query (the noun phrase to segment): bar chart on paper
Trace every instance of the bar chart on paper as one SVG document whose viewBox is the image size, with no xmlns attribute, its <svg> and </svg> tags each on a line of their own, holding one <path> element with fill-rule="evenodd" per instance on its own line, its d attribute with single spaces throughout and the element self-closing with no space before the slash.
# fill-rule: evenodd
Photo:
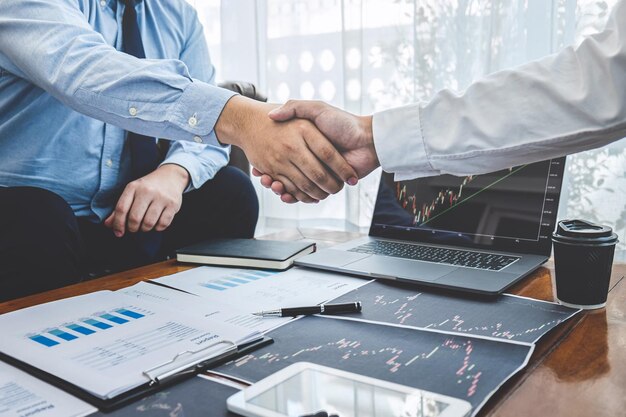
<svg viewBox="0 0 626 417">
<path fill-rule="evenodd" d="M 101 312 L 85 318 L 64 324 L 54 328 L 49 328 L 35 334 L 30 334 L 26 336 L 31 340 L 39 344 L 50 348 L 68 342 L 103 331 L 113 328 L 115 326 L 123 325 L 132 321 L 141 319 L 151 312 L 134 307 L 126 307 L 117 309 L 107 312 Z"/>
<path fill-rule="evenodd" d="M 260 270 L 238 270 L 225 274 L 217 278 L 215 278 L 198 284 L 206 288 L 217 291 L 225 291 L 231 288 L 237 287 L 259 280 L 270 277 L 277 272 Z"/>
</svg>

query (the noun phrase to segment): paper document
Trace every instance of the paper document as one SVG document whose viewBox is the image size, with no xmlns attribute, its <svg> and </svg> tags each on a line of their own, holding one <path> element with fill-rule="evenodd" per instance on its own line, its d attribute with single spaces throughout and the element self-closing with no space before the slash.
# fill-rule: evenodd
<svg viewBox="0 0 626 417">
<path fill-rule="evenodd" d="M 95 413 L 97 409 L 82 401 L 73 397 L 54 387 L 33 377 L 26 373 L 0 361 L 0 416 L 7 417 L 80 417 Z"/>
<path fill-rule="evenodd" d="M 293 320 L 289 317 L 268 319 L 251 314 L 247 309 L 238 307 L 240 303 L 215 301 L 215 300 L 208 301 L 201 297 L 174 289 L 146 282 L 141 282 L 133 286 L 119 290 L 118 292 L 127 296 L 140 299 L 149 302 L 173 306 L 189 314 L 201 317 L 207 317 L 226 324 L 232 324 L 261 332 L 265 332 Z"/>
<path fill-rule="evenodd" d="M 243 269 L 211 267 L 205 266 L 156 279 L 155 282 L 185 291 L 199 296 L 211 303 L 219 303 L 233 306 L 247 313 L 253 313 L 263 310 L 314 305 L 328 301 L 366 284 L 367 280 L 331 273 L 314 271 L 295 267 L 283 272 Z"/>
<path fill-rule="evenodd" d="M 215 357 L 226 352 L 242 342 L 259 336 L 257 332 L 238 326 L 225 324 L 206 318 L 195 317 L 174 309 L 108 291 L 102 291 L 49 303 L 17 311 L 0 316 L 0 328 L 4 329 L 0 344 L 0 352 L 59 377 L 103 399 L 108 399 L 148 382 L 162 374 Z"/>
</svg>

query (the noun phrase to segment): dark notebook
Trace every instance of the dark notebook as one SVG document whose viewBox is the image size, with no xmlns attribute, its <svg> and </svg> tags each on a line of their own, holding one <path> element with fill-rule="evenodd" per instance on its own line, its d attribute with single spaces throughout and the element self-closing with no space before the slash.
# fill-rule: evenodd
<svg viewBox="0 0 626 417">
<path fill-rule="evenodd" d="M 214 265 L 283 270 L 291 266 L 296 258 L 315 252 L 315 244 L 306 242 L 294 242 L 247 239 L 214 239 L 176 250 L 178 261 Z"/>
</svg>

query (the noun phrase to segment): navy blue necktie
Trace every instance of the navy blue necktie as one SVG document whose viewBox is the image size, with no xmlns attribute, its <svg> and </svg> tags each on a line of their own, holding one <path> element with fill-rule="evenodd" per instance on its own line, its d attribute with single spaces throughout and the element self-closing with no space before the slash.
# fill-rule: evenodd
<svg viewBox="0 0 626 417">
<path fill-rule="evenodd" d="M 155 138 L 127 131 L 127 141 L 130 147 L 131 161 L 131 174 L 133 179 L 137 179 L 148 174 L 156 169 L 162 158 Z M 145 53 L 137 20 L 135 6 L 142 0 L 121 0 L 126 6 L 124 12 L 122 26 L 122 33 L 123 51 L 138 58 L 145 58 Z M 162 233 L 153 230 L 149 232 L 133 234 L 131 238 L 136 241 L 138 253 L 138 264 L 143 264 L 155 261 L 161 246 Z"/>
<path fill-rule="evenodd" d="M 129 145 L 131 158 L 131 173 L 133 180 L 144 176 L 155 170 L 161 161 L 160 153 L 155 138 L 154 138 L 131 132 L 127 132 L 127 140 Z M 120 0 L 126 5 L 123 16 L 122 29 L 122 33 L 123 51 L 138 58 L 145 58 L 145 53 L 137 20 L 137 16 L 135 6 L 142 0 Z"/>
</svg>

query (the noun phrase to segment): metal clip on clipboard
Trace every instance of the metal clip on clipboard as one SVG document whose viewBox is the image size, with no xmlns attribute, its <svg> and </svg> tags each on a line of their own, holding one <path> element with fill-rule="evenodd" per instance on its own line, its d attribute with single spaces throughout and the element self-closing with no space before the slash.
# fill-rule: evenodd
<svg viewBox="0 0 626 417">
<path fill-rule="evenodd" d="M 192 374 L 196 372 L 212 362 L 217 361 L 238 352 L 238 347 L 235 342 L 227 340 L 223 340 L 204 347 L 196 351 L 186 351 L 176 354 L 173 359 L 142 372 L 150 381 L 149 385 L 152 386 L 165 383 L 170 380 L 180 377 L 187 374 Z M 223 352 L 217 355 L 207 357 L 191 364 L 187 364 L 172 368 L 170 367 L 186 355 L 196 355 L 221 344 L 229 344 L 230 346 Z"/>
</svg>

